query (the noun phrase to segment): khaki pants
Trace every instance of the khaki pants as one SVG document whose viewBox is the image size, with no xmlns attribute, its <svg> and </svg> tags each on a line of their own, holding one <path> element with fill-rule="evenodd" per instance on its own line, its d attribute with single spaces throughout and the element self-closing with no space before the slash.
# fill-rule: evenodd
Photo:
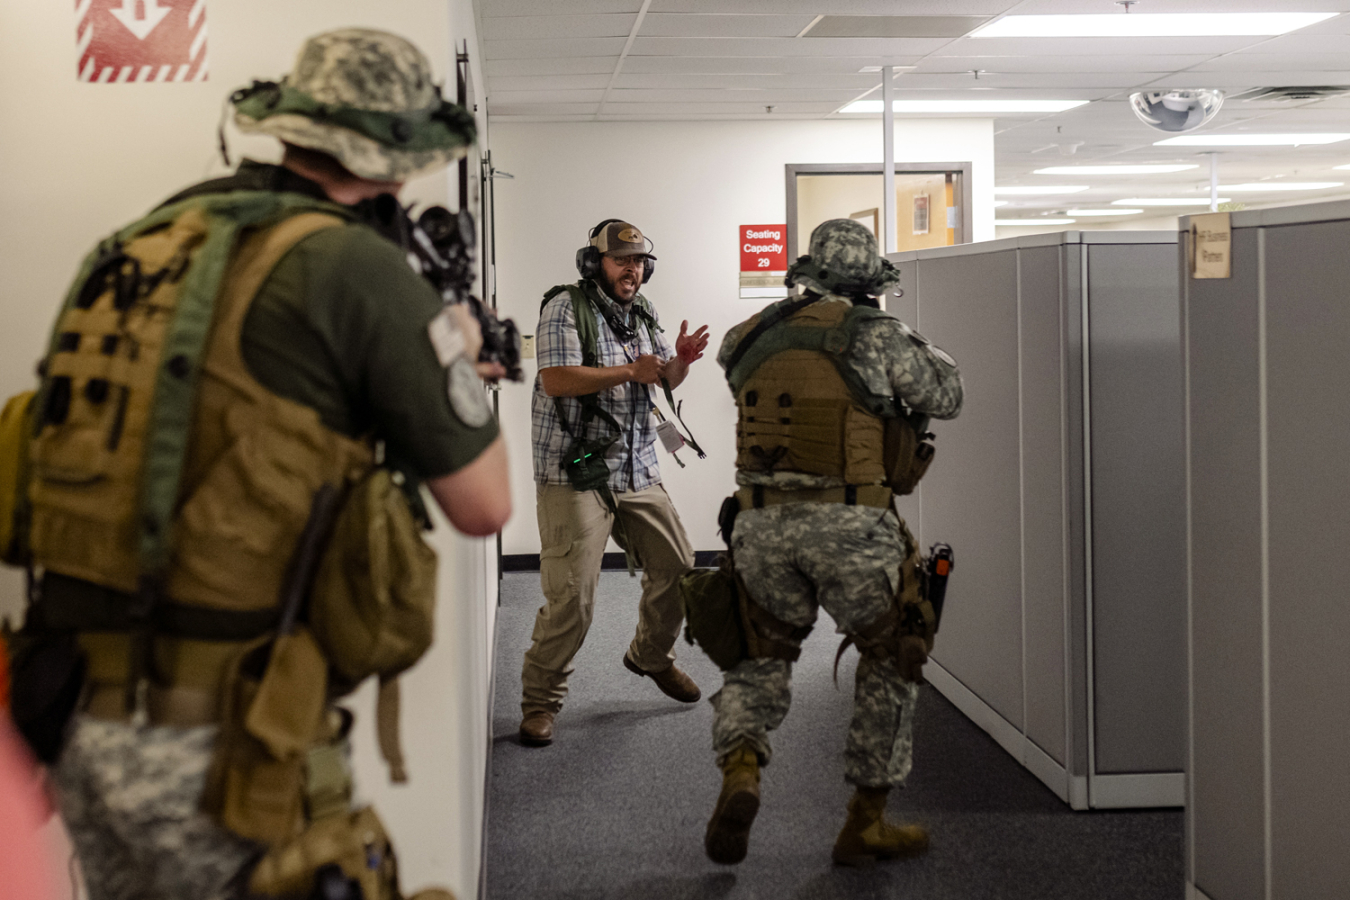
<svg viewBox="0 0 1350 900">
<path fill-rule="evenodd" d="M 597 492 L 578 492 L 565 485 L 537 485 L 537 508 L 541 542 L 541 582 L 545 600 L 537 615 L 530 648 L 525 655 L 522 676 L 522 710 L 526 713 L 539 710 L 558 712 L 565 697 L 573 659 L 583 643 L 593 618 L 594 598 L 606 542 L 614 530 L 614 519 Z M 663 671 L 675 662 L 673 648 L 683 620 L 683 606 L 677 579 L 694 564 L 694 553 L 674 506 L 660 484 L 645 489 L 614 494 L 629 546 L 643 570 L 638 627 L 626 655 L 639 667 L 649 672 Z"/>
</svg>

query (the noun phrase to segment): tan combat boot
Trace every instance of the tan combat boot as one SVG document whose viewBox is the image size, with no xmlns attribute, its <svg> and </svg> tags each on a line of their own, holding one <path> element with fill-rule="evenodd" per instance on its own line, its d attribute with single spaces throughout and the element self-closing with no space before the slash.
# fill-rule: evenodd
<svg viewBox="0 0 1350 900">
<path fill-rule="evenodd" d="M 749 743 L 740 743 L 727 757 L 722 766 L 724 776 L 722 789 L 705 835 L 705 850 L 709 858 L 715 862 L 729 865 L 741 862 L 746 856 L 750 830 L 758 810 L 760 801 L 759 788 L 760 777 L 758 756 Z"/>
<path fill-rule="evenodd" d="M 921 854 L 927 850 L 929 841 L 927 833 L 922 827 L 915 825 L 896 825 L 886 821 L 883 814 L 890 788 L 859 788 L 849 802 L 847 820 L 836 841 L 833 851 L 833 860 L 836 864 L 848 866 L 868 866 L 877 861 Z"/>
</svg>

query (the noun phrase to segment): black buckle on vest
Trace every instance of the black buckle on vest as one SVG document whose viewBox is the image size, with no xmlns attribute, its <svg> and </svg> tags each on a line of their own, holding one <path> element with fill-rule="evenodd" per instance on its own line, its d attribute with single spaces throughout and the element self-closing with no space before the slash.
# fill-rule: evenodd
<svg viewBox="0 0 1350 900">
<path fill-rule="evenodd" d="M 752 486 L 752 504 L 754 508 L 762 508 L 764 505 L 764 486 L 756 484 Z"/>
<path fill-rule="evenodd" d="M 853 485 L 847 485 L 844 490 L 845 496 L 845 505 L 852 506 L 857 505 L 857 486 Z"/>
</svg>

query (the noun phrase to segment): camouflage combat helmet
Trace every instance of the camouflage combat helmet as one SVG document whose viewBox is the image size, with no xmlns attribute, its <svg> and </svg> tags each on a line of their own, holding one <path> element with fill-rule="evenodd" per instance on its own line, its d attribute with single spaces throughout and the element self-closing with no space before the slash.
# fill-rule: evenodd
<svg viewBox="0 0 1350 900">
<path fill-rule="evenodd" d="M 286 142 L 330 154 L 356 175 L 374 180 L 402 182 L 415 175 L 435 169 L 463 156 L 476 137 L 474 118 L 460 106 L 443 101 L 439 87 L 432 82 L 429 60 L 412 44 L 396 35 L 376 30 L 351 28 L 328 32 L 310 38 L 301 49 L 292 72 L 279 82 L 258 82 L 233 94 L 236 125 L 245 132 L 270 134 Z"/>
<path fill-rule="evenodd" d="M 879 295 L 899 280 L 899 273 L 891 263 L 878 254 L 876 237 L 856 220 L 839 218 L 825 221 L 812 232 L 808 256 L 799 257 L 789 268 L 785 281 L 788 286 L 799 285 L 821 294 L 856 294 Z"/>
</svg>

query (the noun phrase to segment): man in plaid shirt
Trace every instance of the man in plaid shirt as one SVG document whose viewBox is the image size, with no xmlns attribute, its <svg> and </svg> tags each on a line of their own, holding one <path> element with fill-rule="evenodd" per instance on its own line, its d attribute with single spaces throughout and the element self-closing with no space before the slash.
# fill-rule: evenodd
<svg viewBox="0 0 1350 900">
<path fill-rule="evenodd" d="M 532 401 L 532 441 L 541 547 L 541 582 L 546 601 L 537 616 L 531 646 L 523 658 L 521 742 L 537 746 L 551 743 L 555 716 L 561 708 L 573 660 L 589 629 L 605 545 L 611 534 L 644 568 L 638 627 L 622 664 L 639 676 L 650 676 L 664 694 L 690 704 L 700 698 L 699 687 L 675 665 L 674 645 L 684 616 L 677 580 L 694 562 L 694 552 L 672 503 L 661 484 L 656 452 L 651 385 L 677 387 L 686 378 L 690 364 L 701 357 L 708 341 L 706 325 L 691 335 L 683 321 L 673 349 L 655 322 L 655 312 L 638 292 L 655 267 L 644 235 L 630 223 L 608 219 L 595 228 L 576 259 L 581 281 L 550 292 L 537 329 L 538 372 Z M 576 488 L 565 466 L 578 439 L 605 444 L 606 487 Z M 583 348 L 575 311 L 594 319 L 595 348 Z"/>
</svg>

